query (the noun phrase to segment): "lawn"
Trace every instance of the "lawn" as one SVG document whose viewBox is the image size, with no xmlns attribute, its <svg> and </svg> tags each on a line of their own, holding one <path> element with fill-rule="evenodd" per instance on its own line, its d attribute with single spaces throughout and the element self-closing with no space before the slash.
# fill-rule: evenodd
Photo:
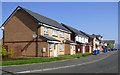
<svg viewBox="0 0 120 75">
<path fill-rule="evenodd" d="M 27 60 L 18 60 L 6 61 L 2 61 L 2 65 L 0 66 L 4 66 L 15 65 L 19 65 L 28 64 L 39 63 L 50 62 L 64 60 L 77 58 L 84 57 L 91 55 L 93 55 L 93 53 L 84 53 L 86 54 L 82 54 L 70 55 L 60 55 L 59 57 L 49 58 L 35 57 L 12 57 L 15 58 L 30 58 Z"/>
</svg>

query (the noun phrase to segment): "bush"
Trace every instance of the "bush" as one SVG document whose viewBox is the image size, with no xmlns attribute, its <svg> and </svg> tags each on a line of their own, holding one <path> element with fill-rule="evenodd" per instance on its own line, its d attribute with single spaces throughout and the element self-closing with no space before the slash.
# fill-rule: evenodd
<svg viewBox="0 0 120 75">
<path fill-rule="evenodd" d="M 114 47 L 114 44 L 111 44 L 110 42 L 109 47 L 111 49 L 115 48 Z"/>
<path fill-rule="evenodd" d="M 11 56 L 15 51 L 13 49 L 9 49 L 8 52 L 3 45 L 0 49 L 0 57 L 7 58 Z"/>
</svg>

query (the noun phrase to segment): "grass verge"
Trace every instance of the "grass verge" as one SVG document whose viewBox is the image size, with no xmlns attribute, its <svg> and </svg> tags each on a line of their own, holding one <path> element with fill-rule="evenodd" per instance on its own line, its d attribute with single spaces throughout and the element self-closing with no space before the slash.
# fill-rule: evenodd
<svg viewBox="0 0 120 75">
<path fill-rule="evenodd" d="M 6 61 L 2 61 L 2 65 L 0 65 L 0 66 L 4 66 L 15 65 L 20 65 L 27 64 L 40 63 L 48 62 L 57 61 L 64 60 L 77 58 L 84 57 L 91 55 L 93 55 L 93 53 L 84 53 L 86 54 L 82 54 L 70 55 L 60 55 L 59 57 L 49 58 L 35 57 L 12 57 L 15 58 L 30 58 L 32 59 L 24 60 L 20 60 Z"/>
</svg>

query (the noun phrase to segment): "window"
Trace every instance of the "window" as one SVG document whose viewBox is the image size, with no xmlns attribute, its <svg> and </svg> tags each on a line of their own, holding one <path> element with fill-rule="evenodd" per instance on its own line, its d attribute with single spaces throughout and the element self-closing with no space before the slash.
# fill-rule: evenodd
<svg viewBox="0 0 120 75">
<path fill-rule="evenodd" d="M 46 27 L 44 27 L 44 34 L 48 34 L 48 28 Z"/>
<path fill-rule="evenodd" d="M 84 39 L 82 36 L 82 43 Z"/>
<path fill-rule="evenodd" d="M 81 42 L 82 42 L 81 35 L 79 39 L 80 41 Z"/>
<path fill-rule="evenodd" d="M 60 30 L 60 37 L 64 37 L 64 32 L 61 32 Z"/>
<path fill-rule="evenodd" d="M 69 38 L 69 34 L 67 32 L 66 34 L 66 38 Z"/>
<path fill-rule="evenodd" d="M 64 51 L 64 44 L 60 44 L 60 51 Z"/>
<path fill-rule="evenodd" d="M 80 41 L 78 39 L 78 36 L 76 36 L 76 41 Z"/>
<path fill-rule="evenodd" d="M 52 35 L 58 36 L 57 35 L 57 30 L 53 29 L 52 31 Z"/>
<path fill-rule="evenodd" d="M 52 50 L 52 44 L 49 44 L 49 50 Z"/>
</svg>

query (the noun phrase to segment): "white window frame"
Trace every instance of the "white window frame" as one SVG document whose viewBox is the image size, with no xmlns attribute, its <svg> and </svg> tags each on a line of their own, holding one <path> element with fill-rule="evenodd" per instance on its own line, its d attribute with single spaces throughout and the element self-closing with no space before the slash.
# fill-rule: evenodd
<svg viewBox="0 0 120 75">
<path fill-rule="evenodd" d="M 48 27 L 44 27 L 44 34 L 48 34 Z"/>
<path fill-rule="evenodd" d="M 64 51 L 64 44 L 60 44 L 60 51 Z"/>
<path fill-rule="evenodd" d="M 64 32 L 60 31 L 60 37 L 64 37 Z"/>
<path fill-rule="evenodd" d="M 66 38 L 69 38 L 69 34 L 67 32 L 66 34 Z"/>
<path fill-rule="evenodd" d="M 57 35 L 57 30 L 53 29 L 52 31 L 52 35 L 58 36 Z"/>
</svg>

